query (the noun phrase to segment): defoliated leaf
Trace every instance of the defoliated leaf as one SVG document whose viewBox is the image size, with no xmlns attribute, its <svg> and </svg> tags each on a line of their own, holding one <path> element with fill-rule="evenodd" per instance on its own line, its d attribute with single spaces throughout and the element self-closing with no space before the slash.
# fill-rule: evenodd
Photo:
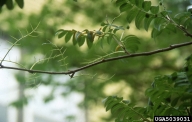
<svg viewBox="0 0 192 122">
<path fill-rule="evenodd" d="M 136 6 L 140 8 L 142 8 L 142 3 L 143 5 L 144 0 L 135 0 Z"/>
<path fill-rule="evenodd" d="M 141 25 L 143 18 L 144 20 L 145 14 L 143 11 L 139 11 L 135 19 L 135 24 L 138 30 L 139 28 L 140 30 L 140 25 Z"/>
<path fill-rule="evenodd" d="M 150 24 L 154 18 L 155 17 L 150 16 L 150 17 L 144 19 L 144 28 L 147 32 L 148 30 L 148 29 L 150 25 Z"/>
<path fill-rule="evenodd" d="M 66 35 L 65 38 L 65 42 L 67 43 L 71 38 L 73 34 L 74 33 L 69 31 Z"/>
<path fill-rule="evenodd" d="M 150 13 L 157 14 L 159 11 L 159 6 L 151 6 L 150 11 L 152 12 Z"/>
<path fill-rule="evenodd" d="M 133 6 L 132 5 L 128 3 L 125 3 L 121 5 L 119 9 L 120 9 L 120 12 L 129 11 Z"/>
<path fill-rule="evenodd" d="M 129 23 L 131 23 L 131 22 L 136 16 L 139 10 L 136 8 L 132 8 L 134 9 L 131 9 L 128 13 L 126 18 Z"/>
<path fill-rule="evenodd" d="M 143 8 L 146 12 L 150 10 L 151 6 L 151 1 L 144 1 L 142 5 Z"/>
<path fill-rule="evenodd" d="M 6 5 L 9 10 L 13 9 L 13 1 L 11 0 L 6 0 Z"/>
<path fill-rule="evenodd" d="M 20 8 L 23 8 L 24 6 L 24 0 L 16 0 L 17 3 Z"/>
</svg>

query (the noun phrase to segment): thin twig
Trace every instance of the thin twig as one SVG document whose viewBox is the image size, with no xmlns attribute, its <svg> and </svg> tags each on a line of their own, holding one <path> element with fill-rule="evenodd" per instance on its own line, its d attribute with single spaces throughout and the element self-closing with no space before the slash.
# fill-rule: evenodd
<svg viewBox="0 0 192 122">
<path fill-rule="evenodd" d="M 32 34 L 32 33 L 35 32 L 35 30 L 37 29 L 40 23 L 39 21 L 38 25 L 34 29 L 32 28 L 32 31 L 24 36 L 22 36 L 20 39 L 17 39 L 14 37 L 10 36 L 16 40 L 15 43 L 12 44 L 12 46 L 9 49 L 4 56 L 0 63 L 2 67 L 2 64 L 6 57 L 6 58 L 9 52 L 12 50 L 12 49 L 18 42 L 24 38 Z M 20 32 L 21 33 L 21 32 Z M 21 35 L 22 35 L 22 34 Z"/>
<path fill-rule="evenodd" d="M 24 71 L 31 73 L 36 73 L 53 74 L 62 74 L 74 76 L 72 75 L 75 74 L 75 73 L 88 68 L 91 67 L 107 62 L 113 61 L 121 59 L 131 58 L 132 57 L 147 56 L 159 53 L 168 51 L 174 49 L 181 47 L 187 46 L 192 44 L 191 40 L 190 42 L 188 42 L 176 44 L 171 45 L 168 47 L 156 50 L 147 52 L 137 53 L 132 54 L 128 55 L 120 56 L 111 58 L 103 59 L 102 59 L 98 61 L 84 66 L 76 69 L 75 70 L 60 72 L 43 71 L 41 70 L 32 70 L 21 68 L 13 67 L 5 66 L 1 64 L 0 65 L 0 69 L 11 69 L 15 70 Z"/>
</svg>

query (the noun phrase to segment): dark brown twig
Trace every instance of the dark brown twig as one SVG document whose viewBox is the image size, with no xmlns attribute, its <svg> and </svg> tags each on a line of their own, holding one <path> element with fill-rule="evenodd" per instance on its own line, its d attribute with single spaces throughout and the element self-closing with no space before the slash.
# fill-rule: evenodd
<svg viewBox="0 0 192 122">
<path fill-rule="evenodd" d="M 1 63 L 0 68 L 1 69 L 10 69 L 14 70 L 25 71 L 31 73 L 36 73 L 53 74 L 61 74 L 70 75 L 70 78 L 71 76 L 72 78 L 75 73 L 93 66 L 107 62 L 113 61 L 121 59 L 130 58 L 132 57 L 147 56 L 159 53 L 168 51 L 174 49 L 185 46 L 190 45 L 192 44 L 192 42 L 186 42 L 184 43 L 174 44 L 169 46 L 169 47 L 164 48 L 152 51 L 147 52 L 137 53 L 126 55 L 115 57 L 112 58 L 102 59 L 98 61 L 84 66 L 76 69 L 74 70 L 63 72 L 53 72 L 49 71 L 35 70 L 26 69 L 22 68 L 12 67 L 2 65 Z"/>
</svg>

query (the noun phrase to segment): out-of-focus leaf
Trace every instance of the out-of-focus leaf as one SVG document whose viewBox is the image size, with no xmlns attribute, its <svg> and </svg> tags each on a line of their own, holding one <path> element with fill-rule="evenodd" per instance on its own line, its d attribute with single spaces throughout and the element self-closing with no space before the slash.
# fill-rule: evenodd
<svg viewBox="0 0 192 122">
<path fill-rule="evenodd" d="M 6 5 L 9 10 L 13 9 L 13 1 L 11 0 L 6 0 Z"/>
<path fill-rule="evenodd" d="M 111 33 L 107 38 L 107 43 L 110 44 L 111 40 L 112 42 L 113 36 Z"/>
<path fill-rule="evenodd" d="M 20 8 L 23 8 L 24 6 L 24 0 L 16 0 L 17 3 Z"/>
</svg>

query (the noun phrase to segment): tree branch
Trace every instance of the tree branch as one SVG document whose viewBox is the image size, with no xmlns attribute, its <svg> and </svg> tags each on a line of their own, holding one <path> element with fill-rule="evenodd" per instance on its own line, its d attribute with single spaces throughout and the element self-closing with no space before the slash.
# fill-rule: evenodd
<svg viewBox="0 0 192 122">
<path fill-rule="evenodd" d="M 184 43 L 174 44 L 169 46 L 169 47 L 164 48 L 152 51 L 147 52 L 137 53 L 126 55 L 110 58 L 104 59 L 98 60 L 100 61 L 94 62 L 92 63 L 76 69 L 75 70 L 60 72 L 54 72 L 48 71 L 36 70 L 28 69 L 13 67 L 5 66 L 1 64 L 0 65 L 0 69 L 10 69 L 14 70 L 25 71 L 30 73 L 34 73 L 51 74 L 63 74 L 68 75 L 72 78 L 75 73 L 93 66 L 107 62 L 113 61 L 121 59 L 130 58 L 132 57 L 147 56 L 159 53 L 168 51 L 174 49 L 181 47 L 187 46 L 192 44 L 192 42 L 186 42 Z"/>
</svg>

